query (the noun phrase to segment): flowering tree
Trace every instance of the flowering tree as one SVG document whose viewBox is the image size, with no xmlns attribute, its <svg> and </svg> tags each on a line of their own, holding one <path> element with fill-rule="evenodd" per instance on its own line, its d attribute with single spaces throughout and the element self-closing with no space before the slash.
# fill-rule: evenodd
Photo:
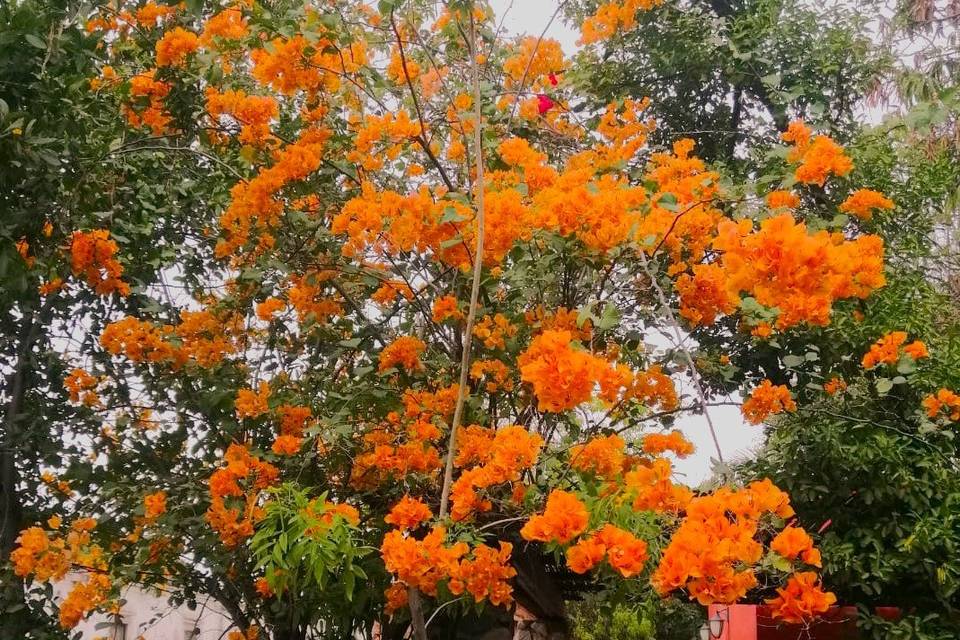
<svg viewBox="0 0 960 640">
<path fill-rule="evenodd" d="M 222 602 L 243 637 L 299 638 L 350 633 L 427 636 L 429 621 L 474 610 L 474 605 L 509 608 L 517 598 L 515 557 L 523 550 L 555 554 L 568 569 L 610 588 L 713 603 L 766 600 L 782 620 L 799 623 L 825 611 L 836 600 L 819 583 L 820 555 L 783 493 L 767 479 L 697 494 L 672 479 L 672 460 L 693 450 L 671 421 L 685 412 L 710 413 L 702 362 L 680 345 L 665 347 L 661 335 L 679 337 L 682 324 L 762 339 L 845 317 L 885 282 L 882 240 L 862 231 L 862 221 L 893 204 L 881 193 L 844 182 L 854 163 L 839 144 L 796 120 L 782 134 L 778 188 L 759 192 L 751 184 L 734 184 L 697 157 L 691 140 L 653 148 L 647 100 L 618 99 L 596 112 L 584 111 L 565 77 L 573 68 L 555 41 L 528 36 L 504 41 L 483 2 L 381 1 L 376 8 L 357 2 L 195 5 L 113 4 L 99 8 L 86 27 L 100 38 L 102 60 L 91 90 L 118 98 L 129 131 L 115 149 L 187 156 L 207 171 L 196 214 L 162 280 L 132 287 L 115 232 L 107 223 L 71 229 L 39 293 L 47 298 L 82 289 L 125 304 L 100 313 L 94 337 L 69 350 L 75 366 L 63 382 L 77 411 L 104 426 L 80 444 L 90 488 L 77 496 L 55 467 L 43 479 L 57 516 L 23 530 L 11 558 L 17 575 L 39 585 L 74 568 L 89 572 L 59 607 L 60 624 L 68 629 L 95 608 L 107 609 L 123 583 L 163 585 L 181 602 L 205 591 Z M 586 18 L 582 35 L 587 47 L 635 26 L 633 16 L 659 2 L 612 2 Z M 752 423 L 798 410 L 791 390 L 777 379 L 750 388 L 743 412 Z M 795 214 L 802 191 L 827 189 L 841 216 L 803 219 Z M 900 341 L 907 359 L 924 358 L 923 343 Z M 709 368 L 736 366 L 721 354 Z"/>
</svg>

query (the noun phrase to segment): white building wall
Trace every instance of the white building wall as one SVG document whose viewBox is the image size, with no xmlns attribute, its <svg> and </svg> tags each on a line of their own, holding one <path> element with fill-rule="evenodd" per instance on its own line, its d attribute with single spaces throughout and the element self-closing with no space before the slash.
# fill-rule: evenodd
<svg viewBox="0 0 960 640">
<path fill-rule="evenodd" d="M 98 613 L 81 622 L 76 629 L 82 633 L 82 640 L 104 639 L 111 640 L 225 640 L 232 625 L 229 617 L 220 605 L 212 597 L 199 597 L 196 610 L 191 610 L 185 605 L 177 607 L 170 605 L 165 594 L 131 586 L 124 589 L 122 593 L 123 604 L 120 608 L 120 618 L 124 627 L 117 626 L 114 617 Z M 54 593 L 58 601 L 65 597 L 74 583 L 85 578 L 81 575 L 71 575 L 54 586 Z"/>
</svg>

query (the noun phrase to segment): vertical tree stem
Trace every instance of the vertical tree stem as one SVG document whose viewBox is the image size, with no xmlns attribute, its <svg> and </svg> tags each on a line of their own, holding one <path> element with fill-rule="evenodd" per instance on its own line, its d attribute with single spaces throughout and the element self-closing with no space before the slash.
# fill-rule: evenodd
<svg viewBox="0 0 960 640">
<path fill-rule="evenodd" d="M 476 245 L 474 253 L 473 274 L 469 308 L 465 326 L 460 368 L 459 387 L 448 444 L 439 512 L 441 518 L 447 516 L 449 497 L 452 483 L 453 467 L 456 446 L 457 432 L 461 423 L 466 396 L 471 355 L 472 333 L 476 317 L 482 268 L 484 237 L 484 165 L 482 145 L 482 120 L 480 74 L 477 43 L 476 24 L 471 10 L 470 16 L 469 51 L 471 58 L 474 110 L 474 163 L 476 171 L 475 187 L 476 217 Z"/>
</svg>

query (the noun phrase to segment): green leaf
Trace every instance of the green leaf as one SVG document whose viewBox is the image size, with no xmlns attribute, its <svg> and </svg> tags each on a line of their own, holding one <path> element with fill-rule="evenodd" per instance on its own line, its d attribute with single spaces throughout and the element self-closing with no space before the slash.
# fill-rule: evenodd
<svg viewBox="0 0 960 640">
<path fill-rule="evenodd" d="M 888 378 L 883 377 L 876 380 L 875 387 L 879 394 L 884 395 L 888 393 L 893 387 L 893 382 Z"/>
<path fill-rule="evenodd" d="M 789 368 L 794 368 L 800 366 L 807 360 L 802 356 L 790 354 L 783 357 L 783 364 Z"/>
<path fill-rule="evenodd" d="M 33 34 L 25 34 L 25 38 L 28 43 L 33 46 L 39 49 L 43 50 L 47 50 L 47 45 L 45 41 Z"/>
</svg>

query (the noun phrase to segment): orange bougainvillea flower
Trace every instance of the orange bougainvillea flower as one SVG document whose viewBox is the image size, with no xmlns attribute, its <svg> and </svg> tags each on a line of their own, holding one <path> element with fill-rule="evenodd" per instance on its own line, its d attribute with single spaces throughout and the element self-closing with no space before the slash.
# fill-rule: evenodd
<svg viewBox="0 0 960 640">
<path fill-rule="evenodd" d="M 830 174 L 845 176 L 853 169 L 853 163 L 845 154 L 843 148 L 825 134 L 812 137 L 812 131 L 800 120 L 789 123 L 788 130 L 781 135 L 781 139 L 794 145 L 788 156 L 788 161 L 799 165 L 795 172 L 795 178 L 800 182 L 822 186 Z"/>
<path fill-rule="evenodd" d="M 566 565 L 574 572 L 580 574 L 584 574 L 592 569 L 603 560 L 606 554 L 606 548 L 604 544 L 594 536 L 589 536 L 581 538 L 575 545 L 568 548 L 566 552 Z"/>
<path fill-rule="evenodd" d="M 840 206 L 840 211 L 851 214 L 864 220 L 868 220 L 872 217 L 874 210 L 881 209 L 889 210 L 894 208 L 894 202 L 879 192 L 867 189 L 859 189 L 851 194 Z"/>
<path fill-rule="evenodd" d="M 391 616 L 398 611 L 406 607 L 408 603 L 408 587 L 399 582 L 395 582 L 388 587 L 385 591 L 386 604 L 384 610 L 387 615 Z"/>
<path fill-rule="evenodd" d="M 823 390 L 829 395 L 834 395 L 838 392 L 846 391 L 848 385 L 843 379 L 835 376 L 823 384 Z"/>
<path fill-rule="evenodd" d="M 676 484 L 672 481 L 672 464 L 668 459 L 660 457 L 647 464 L 639 465 L 625 474 L 624 479 L 626 497 L 632 498 L 632 508 L 637 511 L 648 510 L 660 513 L 677 514 L 685 508 L 693 497 L 693 492 L 685 486 Z"/>
<path fill-rule="evenodd" d="M 384 537 L 380 550 L 386 569 L 393 574 L 397 580 L 430 596 L 436 596 L 440 582 L 459 572 L 459 561 L 469 550 L 469 546 L 461 541 L 451 545 L 445 545 L 446 529 L 437 525 L 421 540 L 417 540 L 398 530 L 389 531 Z"/>
<path fill-rule="evenodd" d="M 272 297 L 270 297 L 256 305 L 255 313 L 260 320 L 271 321 L 276 314 L 286 308 L 286 303 L 282 300 Z"/>
<path fill-rule="evenodd" d="M 274 440 L 271 449 L 276 455 L 289 456 L 299 453 L 304 439 L 293 435 L 280 434 Z"/>
<path fill-rule="evenodd" d="M 150 521 L 154 520 L 167 511 L 167 503 L 166 505 L 167 495 L 163 490 L 144 496 L 145 518 Z"/>
<path fill-rule="evenodd" d="M 909 344 L 905 345 L 903 350 L 905 354 L 916 360 L 929 357 L 929 352 L 924 342 L 917 340 Z"/>
<path fill-rule="evenodd" d="M 567 566 L 576 573 L 585 573 L 602 561 L 605 557 L 612 568 L 626 578 L 632 577 L 641 572 L 648 558 L 646 543 L 634 536 L 629 532 L 607 523 L 595 534 L 581 539 L 578 543 L 567 550 Z"/>
<path fill-rule="evenodd" d="M 235 402 L 235 410 L 238 418 L 256 418 L 269 412 L 268 400 L 270 395 L 270 389 L 269 384 L 265 381 L 260 381 L 257 392 L 249 388 L 240 389 L 237 394 Z"/>
<path fill-rule="evenodd" d="M 130 293 L 129 285 L 120 279 L 124 269 L 115 258 L 118 248 L 116 242 L 110 239 L 108 230 L 98 229 L 87 232 L 77 231 L 73 233 L 70 248 L 72 273 L 82 278 L 101 295 L 107 295 L 115 291 L 124 297 Z"/>
<path fill-rule="evenodd" d="M 769 513 L 785 519 L 794 515 L 788 497 L 767 480 L 752 483 L 743 489 L 720 488 L 711 494 L 695 498 L 687 505 L 686 514 L 670 542 L 663 552 L 660 562 L 651 579 L 651 583 L 663 597 L 677 589 L 686 589 L 690 595 L 704 605 L 716 603 L 732 603 L 743 598 L 757 583 L 753 567 L 763 556 L 763 546 L 756 538 L 761 517 Z"/>
<path fill-rule="evenodd" d="M 599 436 L 592 439 L 585 444 L 571 447 L 569 456 L 570 464 L 574 469 L 595 474 L 600 477 L 611 479 L 622 473 L 626 457 L 625 449 L 626 443 L 618 434 L 604 437 Z"/>
<path fill-rule="evenodd" d="M 695 451 L 694 445 L 686 439 L 680 431 L 675 430 L 665 434 L 649 434 L 644 436 L 642 442 L 642 448 L 645 454 L 656 455 L 669 451 L 673 452 L 678 458 L 685 458 Z"/>
<path fill-rule="evenodd" d="M 76 403 L 81 403 L 86 406 L 91 407 L 95 407 L 100 404 L 100 400 L 99 396 L 95 390 L 98 384 L 98 379 L 82 369 L 77 368 L 71 371 L 64 379 L 64 387 L 69 393 L 70 401 Z"/>
<path fill-rule="evenodd" d="M 254 582 L 254 586 L 255 590 L 260 597 L 264 599 L 272 598 L 275 595 L 267 580 L 263 577 L 258 577 Z"/>
<path fill-rule="evenodd" d="M 608 366 L 607 362 L 583 350 L 575 348 L 572 344 L 573 338 L 569 331 L 551 331 L 543 332 L 532 341 L 529 347 L 518 359 L 522 380 L 532 385 L 541 411 L 562 412 L 573 408 L 590 399 L 601 370 Z"/>
<path fill-rule="evenodd" d="M 423 366 L 419 359 L 421 354 L 427 349 L 424 342 L 414 336 L 401 336 L 384 348 L 380 355 L 379 364 L 379 370 L 383 372 L 393 368 L 402 368 L 409 372 L 419 371 Z"/>
<path fill-rule="evenodd" d="M 883 242 L 878 236 L 866 235 L 848 241 L 841 235 L 821 231 L 811 234 L 804 223 L 796 221 L 790 214 L 781 214 L 762 220 L 759 230 L 755 231 L 751 220 L 722 220 L 718 226 L 714 248 L 722 252 L 721 266 L 724 272 L 727 291 L 738 299 L 742 291 L 751 295 L 762 305 L 780 310 L 775 326 L 784 329 L 803 322 L 824 327 L 829 321 L 832 302 L 849 297 L 863 298 L 885 283 L 883 272 Z"/>
<path fill-rule="evenodd" d="M 750 424 L 760 424 L 770 416 L 784 412 L 794 412 L 797 408 L 788 388 L 784 385 L 774 386 L 769 380 L 765 380 L 752 391 L 750 397 L 742 405 L 741 412 Z"/>
<path fill-rule="evenodd" d="M 952 422 L 960 421 L 960 395 L 946 388 L 941 388 L 934 394 L 929 395 L 922 401 L 922 405 L 926 410 L 928 417 L 932 419 L 938 418 L 943 410 Z"/>
<path fill-rule="evenodd" d="M 193 53 L 199 48 L 200 42 L 197 35 L 180 27 L 176 27 L 169 31 L 156 43 L 156 62 L 158 67 L 170 66 L 181 67 L 185 65 L 187 56 Z"/>
<path fill-rule="evenodd" d="M 785 208 L 790 209 L 794 209 L 800 205 L 800 198 L 796 193 L 789 191 L 772 191 L 765 196 L 765 204 L 771 209 Z"/>
<path fill-rule="evenodd" d="M 819 567 L 821 566 L 821 554 L 813 545 L 813 540 L 804 529 L 790 525 L 782 530 L 771 542 L 770 549 L 786 559 L 792 561 L 799 558 L 807 564 Z"/>
<path fill-rule="evenodd" d="M 523 527 L 520 533 L 525 540 L 547 542 L 566 543 L 586 530 L 589 518 L 586 506 L 573 494 L 556 488 L 549 494 L 545 510 L 543 514 L 532 516 Z"/>
<path fill-rule="evenodd" d="M 509 562 L 512 551 L 512 544 L 500 540 L 498 549 L 482 544 L 475 547 L 472 552 L 473 558 L 462 560 L 452 575 L 448 587 L 454 596 L 468 591 L 477 603 L 488 599 L 494 606 L 504 606 L 512 603 L 512 588 L 507 581 L 516 575 L 516 571 Z"/>
<path fill-rule="evenodd" d="M 610 524 L 605 524 L 595 535 L 598 541 L 605 547 L 607 560 L 611 567 L 623 577 L 627 578 L 637 575 L 642 571 L 648 557 L 646 542 L 637 538 L 631 533 Z"/>
<path fill-rule="evenodd" d="M 427 505 L 420 501 L 407 495 L 398 502 L 384 519 L 387 523 L 392 525 L 403 531 L 416 528 L 423 522 L 431 518 L 433 514 Z"/>
<path fill-rule="evenodd" d="M 457 299 L 453 296 L 448 295 L 436 298 L 433 303 L 432 308 L 432 318 L 434 322 L 441 323 L 450 320 L 458 321 L 464 319 L 464 314 L 460 311 Z"/>
<path fill-rule="evenodd" d="M 789 623 L 801 623 L 827 611 L 836 601 L 835 595 L 829 592 L 825 592 L 821 589 L 817 575 L 813 572 L 801 572 L 791 576 L 784 588 L 777 589 L 778 597 L 766 601 L 771 608 L 773 617 Z"/>
<path fill-rule="evenodd" d="M 908 334 L 902 331 L 895 331 L 887 334 L 876 341 L 862 359 L 862 366 L 867 370 L 882 364 L 893 365 L 900 361 L 901 351 L 915 360 L 928 357 L 929 353 L 925 344 L 918 340 L 906 345 Z"/>
<path fill-rule="evenodd" d="M 636 14 L 642 10 L 648 10 L 663 4 L 664 0 L 622 0 L 601 3 L 594 14 L 586 18 L 581 25 L 581 37 L 579 42 L 586 45 L 609 39 L 619 31 L 632 29 L 636 24 Z"/>
<path fill-rule="evenodd" d="M 459 467 L 474 463 L 478 464 L 463 472 L 451 486 L 451 517 L 458 521 L 469 517 L 478 512 L 490 511 L 492 503 L 479 495 L 477 491 L 491 488 L 495 485 L 519 481 L 521 472 L 534 466 L 544 442 L 538 434 L 532 433 L 522 426 L 504 426 L 494 432 L 475 426 L 467 427 L 454 464 Z"/>
</svg>

